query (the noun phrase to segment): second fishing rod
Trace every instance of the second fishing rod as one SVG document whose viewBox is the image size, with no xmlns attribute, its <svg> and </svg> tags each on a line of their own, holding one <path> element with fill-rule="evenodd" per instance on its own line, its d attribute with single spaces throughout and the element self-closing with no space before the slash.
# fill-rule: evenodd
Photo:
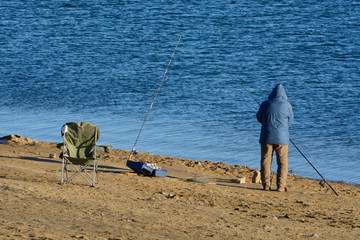
<svg viewBox="0 0 360 240">
<path fill-rule="evenodd" d="M 330 188 L 335 194 L 337 196 L 339 196 L 337 192 L 335 190 L 325 179 L 322 175 L 315 167 L 305 155 L 294 142 L 290 139 L 289 140 L 295 148 L 303 157 L 317 173 L 322 179 Z M 247 92 L 258 105 L 261 105 L 259 101 L 249 92 L 241 82 L 242 81 L 237 80 L 234 76 L 226 71 L 235 81 L 239 83 L 242 88 Z"/>
</svg>

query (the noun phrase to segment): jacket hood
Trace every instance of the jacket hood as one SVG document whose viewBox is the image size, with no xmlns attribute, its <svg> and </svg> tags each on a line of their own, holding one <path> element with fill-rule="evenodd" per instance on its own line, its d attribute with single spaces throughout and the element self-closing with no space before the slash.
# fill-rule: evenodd
<svg viewBox="0 0 360 240">
<path fill-rule="evenodd" d="M 283 84 L 277 84 L 268 97 L 269 100 L 272 100 L 277 98 L 278 99 L 285 101 L 287 101 L 287 99 L 288 99 L 285 91 L 282 85 Z"/>
</svg>

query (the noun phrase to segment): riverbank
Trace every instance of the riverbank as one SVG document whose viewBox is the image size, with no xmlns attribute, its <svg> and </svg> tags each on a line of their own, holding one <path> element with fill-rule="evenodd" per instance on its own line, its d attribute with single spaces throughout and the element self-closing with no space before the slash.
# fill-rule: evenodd
<svg viewBox="0 0 360 240">
<path fill-rule="evenodd" d="M 168 171 L 166 178 L 154 178 L 141 176 L 133 173 L 125 166 L 129 151 L 114 149 L 106 154 L 100 164 L 99 175 L 99 184 L 91 188 L 82 178 L 78 177 L 63 186 L 59 184 L 61 176 L 61 161 L 58 157 L 52 158 L 51 153 L 59 157 L 60 150 L 56 148 L 56 143 L 39 142 L 19 137 L 0 145 L 0 205 L 0 239 L 230 239 L 360 239 L 360 186 L 336 182 L 330 183 L 339 194 L 338 198 L 327 186 L 321 187 L 318 180 L 308 179 L 289 174 L 288 183 L 289 192 L 262 191 L 262 184 L 251 182 L 256 170 L 245 166 L 229 165 L 223 163 L 201 162 L 144 153 L 139 153 L 136 159 L 154 163 Z M 205 183 L 186 181 L 192 178 L 209 180 Z M 247 184 L 238 182 L 248 175 L 250 180 Z"/>
</svg>

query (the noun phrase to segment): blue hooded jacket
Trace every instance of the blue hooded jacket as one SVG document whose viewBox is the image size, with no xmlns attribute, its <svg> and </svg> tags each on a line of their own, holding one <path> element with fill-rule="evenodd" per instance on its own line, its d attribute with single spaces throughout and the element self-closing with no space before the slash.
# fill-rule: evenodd
<svg viewBox="0 0 360 240">
<path fill-rule="evenodd" d="M 268 99 L 261 104 L 256 116 L 258 121 L 262 124 L 260 138 L 259 142 L 262 144 L 272 144 L 289 145 L 289 127 L 293 120 L 293 113 L 291 104 L 287 100 L 287 96 L 283 87 L 281 84 L 277 84 L 269 96 Z"/>
</svg>

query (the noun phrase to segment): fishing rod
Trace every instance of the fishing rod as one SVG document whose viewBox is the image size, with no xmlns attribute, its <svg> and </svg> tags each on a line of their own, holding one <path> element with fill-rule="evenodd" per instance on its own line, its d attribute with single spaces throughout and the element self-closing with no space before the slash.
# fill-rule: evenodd
<svg viewBox="0 0 360 240">
<path fill-rule="evenodd" d="M 290 138 L 289 140 L 295 148 L 304 158 L 310 165 L 318 174 L 323 180 L 331 189 L 335 194 L 337 196 L 339 196 L 337 192 L 334 189 L 325 179 L 322 175 L 314 166 L 302 152 L 297 146 Z M 242 81 L 238 81 L 233 75 L 226 71 L 235 81 L 239 83 L 244 90 L 249 94 L 258 105 L 260 105 L 260 103 L 245 87 L 241 82 Z"/>
<path fill-rule="evenodd" d="M 136 156 L 137 152 L 135 149 L 137 143 L 141 134 L 142 130 L 149 115 L 151 108 L 152 110 L 153 105 L 161 87 L 164 80 L 166 74 L 168 70 L 174 56 L 177 48 L 180 42 L 181 38 L 181 36 L 180 36 L 176 46 L 171 57 L 166 69 L 163 76 L 161 81 L 157 89 L 156 93 L 150 106 L 147 113 L 145 118 L 140 129 L 134 144 L 129 156 L 128 160 L 131 160 L 131 156 Z"/>
</svg>

